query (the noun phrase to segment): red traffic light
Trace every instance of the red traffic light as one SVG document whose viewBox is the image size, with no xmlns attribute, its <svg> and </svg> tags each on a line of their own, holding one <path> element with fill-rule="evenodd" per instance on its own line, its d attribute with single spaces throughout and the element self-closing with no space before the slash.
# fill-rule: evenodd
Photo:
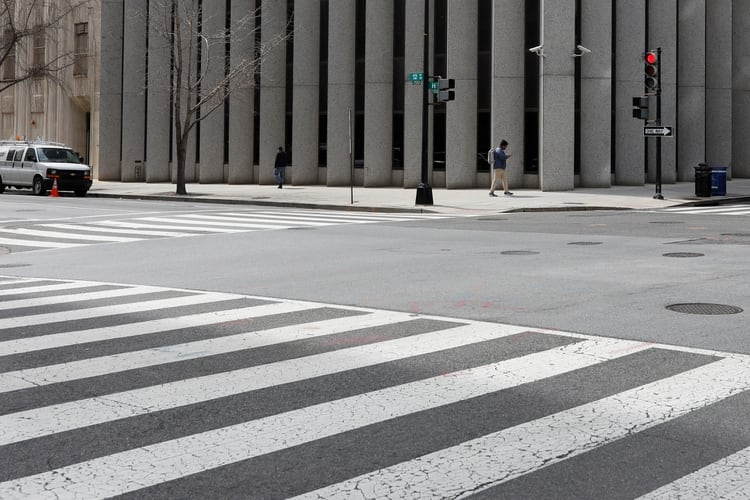
<svg viewBox="0 0 750 500">
<path fill-rule="evenodd" d="M 651 64 L 655 64 L 657 61 L 657 56 L 655 52 L 647 52 L 645 56 L 646 63 Z"/>
</svg>

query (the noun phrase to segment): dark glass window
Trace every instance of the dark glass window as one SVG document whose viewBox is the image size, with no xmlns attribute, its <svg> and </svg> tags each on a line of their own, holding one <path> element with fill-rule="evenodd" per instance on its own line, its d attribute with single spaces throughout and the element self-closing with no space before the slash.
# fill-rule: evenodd
<svg viewBox="0 0 750 500">
<path fill-rule="evenodd" d="M 319 118 L 318 131 L 319 135 L 318 164 L 324 167 L 327 163 L 327 126 L 328 72 L 328 31 L 329 17 L 328 0 L 322 0 L 321 4 L 320 21 L 320 56 L 319 79 Z"/>
<path fill-rule="evenodd" d="M 404 129 L 404 105 L 405 83 L 405 0 L 394 0 L 394 20 L 393 43 L 394 50 L 393 73 L 393 105 L 392 144 L 392 169 L 403 169 Z"/>
<path fill-rule="evenodd" d="M 364 164 L 364 102 L 365 94 L 364 90 L 365 64 L 365 17 L 366 13 L 365 8 L 365 0 L 357 0 L 356 7 L 356 18 L 355 67 L 355 134 L 354 156 L 355 167 L 362 168 Z"/>
<path fill-rule="evenodd" d="M 525 61 L 524 134 L 524 172 L 538 173 L 539 163 L 539 56 L 526 50 Z M 533 47 L 540 44 L 540 0 L 526 0 L 525 5 L 525 47 Z"/>
<path fill-rule="evenodd" d="M 486 160 L 486 153 L 493 141 L 491 135 L 491 122 L 492 78 L 492 0 L 479 0 L 478 9 L 479 16 L 477 22 L 479 32 L 478 39 L 478 93 L 477 126 L 477 171 L 489 171 L 489 165 Z"/>
<path fill-rule="evenodd" d="M 447 76 L 447 0 L 435 0 L 434 5 L 434 25 L 433 34 L 434 66 L 434 75 Z M 433 171 L 445 171 L 446 167 L 446 121 L 445 106 L 432 106 L 433 112 Z"/>
</svg>

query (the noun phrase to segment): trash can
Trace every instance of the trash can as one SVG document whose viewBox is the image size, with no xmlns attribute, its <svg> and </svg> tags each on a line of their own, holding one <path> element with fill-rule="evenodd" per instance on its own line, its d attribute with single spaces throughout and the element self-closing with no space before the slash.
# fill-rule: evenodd
<svg viewBox="0 0 750 500">
<path fill-rule="evenodd" d="M 712 168 L 704 163 L 700 163 L 698 167 L 694 167 L 695 171 L 694 179 L 695 181 L 695 195 L 699 197 L 710 197 L 712 192 Z"/>
<path fill-rule="evenodd" d="M 713 166 L 711 169 L 711 195 L 726 196 L 727 169 L 729 167 L 723 166 Z"/>
</svg>

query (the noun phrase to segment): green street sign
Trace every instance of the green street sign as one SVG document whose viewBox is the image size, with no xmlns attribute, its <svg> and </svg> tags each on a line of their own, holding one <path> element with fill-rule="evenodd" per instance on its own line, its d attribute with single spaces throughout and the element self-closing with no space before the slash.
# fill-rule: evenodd
<svg viewBox="0 0 750 500">
<path fill-rule="evenodd" d="M 409 81 L 414 85 L 418 85 L 422 83 L 424 77 L 423 73 L 419 72 L 411 72 L 413 73 L 409 73 Z"/>
</svg>

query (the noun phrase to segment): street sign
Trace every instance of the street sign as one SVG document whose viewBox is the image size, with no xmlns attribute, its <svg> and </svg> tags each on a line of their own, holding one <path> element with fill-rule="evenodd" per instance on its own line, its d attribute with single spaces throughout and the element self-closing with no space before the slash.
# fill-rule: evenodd
<svg viewBox="0 0 750 500">
<path fill-rule="evenodd" d="M 414 85 L 419 85 L 423 82 L 424 74 L 420 72 L 411 72 L 413 73 L 409 73 L 409 81 Z"/>
<path fill-rule="evenodd" d="M 429 87 L 431 91 L 433 94 L 437 94 L 439 91 L 439 81 L 437 80 L 433 80 L 429 82 Z"/>
<path fill-rule="evenodd" d="M 643 131 L 644 137 L 673 137 L 673 126 L 644 126 Z"/>
</svg>

